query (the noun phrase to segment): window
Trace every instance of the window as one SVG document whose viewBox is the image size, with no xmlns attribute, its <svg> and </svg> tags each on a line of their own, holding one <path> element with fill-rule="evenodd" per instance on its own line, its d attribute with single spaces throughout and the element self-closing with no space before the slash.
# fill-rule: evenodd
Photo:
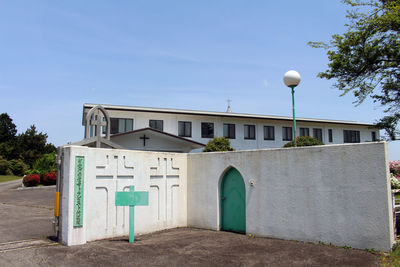
<svg viewBox="0 0 400 267">
<path fill-rule="evenodd" d="M 163 121 L 161 120 L 149 120 L 149 127 L 157 130 L 163 131 Z"/>
<path fill-rule="evenodd" d="M 191 137 L 191 127 L 192 123 L 190 122 L 183 121 L 179 121 L 178 124 L 178 135 L 182 137 Z"/>
<path fill-rule="evenodd" d="M 292 131 L 292 127 L 282 127 L 282 140 L 285 141 L 291 141 L 293 138 Z"/>
<path fill-rule="evenodd" d="M 332 129 L 328 129 L 328 136 L 329 142 L 333 142 L 333 134 Z"/>
<path fill-rule="evenodd" d="M 255 125 L 244 125 L 244 139 L 255 139 Z"/>
<path fill-rule="evenodd" d="M 300 136 L 310 136 L 309 133 L 309 128 L 300 128 Z"/>
<path fill-rule="evenodd" d="M 128 132 L 133 130 L 133 119 L 115 118 L 110 118 L 110 122 L 111 126 L 110 131 L 111 134 L 121 133 Z"/>
<path fill-rule="evenodd" d="M 214 123 L 202 122 L 201 125 L 201 137 L 204 138 L 213 138 L 214 136 Z"/>
<path fill-rule="evenodd" d="M 235 124 L 231 124 L 225 123 L 223 125 L 223 136 L 230 139 L 235 139 Z"/>
<path fill-rule="evenodd" d="M 264 140 L 275 140 L 274 131 L 274 126 L 264 126 Z"/>
<path fill-rule="evenodd" d="M 360 143 L 360 131 L 349 130 L 345 130 L 343 131 L 344 137 L 344 143 Z"/>
<path fill-rule="evenodd" d="M 104 134 L 105 136 L 107 129 L 107 127 L 106 126 L 102 126 L 102 134 Z M 106 120 L 107 122 L 106 117 L 103 117 L 102 121 L 105 122 L 106 125 Z"/>
<path fill-rule="evenodd" d="M 316 128 L 314 128 L 313 131 L 313 137 L 317 139 L 322 142 L 323 142 L 322 133 L 322 129 Z"/>
<path fill-rule="evenodd" d="M 371 133 L 371 137 L 372 141 L 377 141 L 376 134 L 376 132 L 374 131 L 372 132 Z"/>
</svg>

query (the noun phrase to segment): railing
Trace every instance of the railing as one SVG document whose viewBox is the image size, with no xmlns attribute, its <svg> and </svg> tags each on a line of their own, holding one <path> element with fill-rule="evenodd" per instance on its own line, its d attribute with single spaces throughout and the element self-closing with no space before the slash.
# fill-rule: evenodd
<svg viewBox="0 0 400 267">
<path fill-rule="evenodd" d="M 392 189 L 392 199 L 393 217 L 394 233 L 395 239 L 400 239 L 400 189 Z"/>
</svg>

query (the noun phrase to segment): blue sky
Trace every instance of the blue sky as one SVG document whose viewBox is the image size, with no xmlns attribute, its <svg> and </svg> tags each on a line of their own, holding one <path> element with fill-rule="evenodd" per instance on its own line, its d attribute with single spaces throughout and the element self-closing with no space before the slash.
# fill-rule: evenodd
<svg viewBox="0 0 400 267">
<path fill-rule="evenodd" d="M 338 0 L 277 1 L 59 1 L 0 1 L 0 113 L 8 112 L 21 133 L 32 124 L 49 135 L 49 141 L 57 145 L 83 139 L 83 129 L 81 125 L 82 103 L 96 103 L 220 111 L 226 111 L 227 99 L 231 98 L 233 112 L 291 116 L 290 90 L 282 82 L 283 73 L 293 68 L 301 74 L 302 80 L 296 91 L 296 114 L 300 117 L 352 120 L 371 123 L 383 116 L 383 109 L 369 99 L 359 106 L 354 108 L 352 95 L 340 96 L 340 92 L 331 86 L 333 82 L 316 78 L 317 73 L 326 69 L 328 61 L 324 50 L 307 47 L 307 41 L 329 41 L 332 34 L 344 32 L 346 6 Z M 400 159 L 400 146 L 398 141 L 389 144 L 389 156 L 391 160 Z"/>
</svg>

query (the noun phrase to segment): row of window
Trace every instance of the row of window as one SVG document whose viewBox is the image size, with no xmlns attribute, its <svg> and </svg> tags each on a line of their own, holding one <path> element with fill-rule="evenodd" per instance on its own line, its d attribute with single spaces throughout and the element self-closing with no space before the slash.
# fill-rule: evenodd
<svg viewBox="0 0 400 267">
<path fill-rule="evenodd" d="M 133 131 L 133 119 L 111 118 L 111 134 Z M 192 122 L 186 121 L 178 121 L 178 135 L 182 137 L 192 137 Z M 348 130 L 344 130 L 343 133 L 344 139 L 344 143 L 360 143 L 360 131 Z M 201 138 L 214 138 L 214 123 L 208 122 L 201 122 Z M 230 139 L 235 139 L 236 135 L 235 124 L 225 123 L 223 125 L 223 136 Z M 244 124 L 244 139 L 252 140 L 256 139 L 256 129 L 255 125 Z M 263 130 L 264 140 L 275 140 L 275 126 L 264 126 Z M 282 141 L 293 141 L 293 128 L 284 126 L 282 129 Z M 149 120 L 149 127 L 162 131 L 163 131 L 163 120 Z M 323 133 L 321 128 L 313 128 L 312 136 L 322 142 L 323 142 Z M 299 136 L 310 136 L 310 128 L 300 128 Z M 328 141 L 333 143 L 333 134 L 332 129 L 328 129 Z M 376 141 L 376 132 L 371 132 L 372 141 Z"/>
</svg>

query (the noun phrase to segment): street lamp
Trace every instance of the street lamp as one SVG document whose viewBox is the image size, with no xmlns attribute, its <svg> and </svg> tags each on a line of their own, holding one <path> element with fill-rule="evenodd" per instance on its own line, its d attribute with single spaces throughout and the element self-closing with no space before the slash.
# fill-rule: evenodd
<svg viewBox="0 0 400 267">
<path fill-rule="evenodd" d="M 292 96 L 293 119 L 293 126 L 294 140 L 294 144 L 295 148 L 297 146 L 296 141 L 296 126 L 295 113 L 295 109 L 294 92 L 295 92 L 294 88 L 299 84 L 301 79 L 300 75 L 297 71 L 291 70 L 284 74 L 284 76 L 283 80 L 285 85 L 291 88 Z"/>
</svg>

